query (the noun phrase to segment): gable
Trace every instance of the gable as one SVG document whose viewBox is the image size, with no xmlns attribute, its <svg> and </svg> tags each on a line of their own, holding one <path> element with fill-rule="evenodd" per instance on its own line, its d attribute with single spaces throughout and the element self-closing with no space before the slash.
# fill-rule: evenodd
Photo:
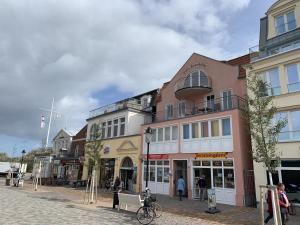
<svg viewBox="0 0 300 225">
<path fill-rule="evenodd" d="M 272 12 L 278 10 L 276 9 L 280 9 L 284 6 L 289 3 L 294 3 L 300 0 L 279 0 L 276 2 L 268 9 L 267 14 L 271 13 Z"/>
<path fill-rule="evenodd" d="M 118 147 L 117 151 L 134 151 L 139 149 L 134 145 L 132 141 L 128 140 L 124 140 L 126 141 L 123 141 L 121 145 Z"/>
</svg>

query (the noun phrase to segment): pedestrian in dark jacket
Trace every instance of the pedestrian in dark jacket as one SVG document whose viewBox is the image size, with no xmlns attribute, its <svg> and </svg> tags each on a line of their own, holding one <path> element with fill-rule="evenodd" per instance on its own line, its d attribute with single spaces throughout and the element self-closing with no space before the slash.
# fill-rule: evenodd
<svg viewBox="0 0 300 225">
<path fill-rule="evenodd" d="M 117 176 L 115 180 L 112 189 L 113 187 L 113 207 L 114 209 L 116 205 L 120 205 L 119 204 L 118 194 L 120 185 L 120 180 L 118 176 Z"/>
<path fill-rule="evenodd" d="M 288 212 L 288 208 L 290 205 L 289 201 L 285 193 L 285 187 L 283 183 L 279 183 L 277 186 L 279 198 L 280 211 L 281 215 L 282 225 L 285 225 L 286 223 L 286 219 Z"/>
</svg>

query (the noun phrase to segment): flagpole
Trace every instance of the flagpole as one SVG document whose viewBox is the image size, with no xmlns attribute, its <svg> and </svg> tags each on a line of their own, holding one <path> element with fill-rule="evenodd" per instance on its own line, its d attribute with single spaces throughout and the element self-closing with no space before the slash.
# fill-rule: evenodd
<svg viewBox="0 0 300 225">
<path fill-rule="evenodd" d="M 51 109 L 49 122 L 48 127 L 47 135 L 45 148 L 49 147 L 48 146 L 49 137 L 51 125 L 53 110 L 54 103 L 54 99 L 53 97 Z"/>
</svg>

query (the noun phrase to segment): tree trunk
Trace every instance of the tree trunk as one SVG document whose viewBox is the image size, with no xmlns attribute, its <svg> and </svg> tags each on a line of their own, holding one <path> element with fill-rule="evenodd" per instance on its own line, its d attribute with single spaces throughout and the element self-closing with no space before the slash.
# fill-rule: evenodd
<svg viewBox="0 0 300 225">
<path fill-rule="evenodd" d="M 275 225 L 278 225 L 279 223 L 278 218 L 281 219 L 281 216 L 280 211 L 279 213 L 276 209 L 276 204 L 279 204 L 279 202 L 275 202 L 275 195 L 274 191 L 271 191 L 272 205 L 273 213 L 273 217 Z M 269 179 L 271 187 L 272 186 L 274 186 L 273 183 L 272 175 L 271 171 L 268 171 Z"/>
</svg>

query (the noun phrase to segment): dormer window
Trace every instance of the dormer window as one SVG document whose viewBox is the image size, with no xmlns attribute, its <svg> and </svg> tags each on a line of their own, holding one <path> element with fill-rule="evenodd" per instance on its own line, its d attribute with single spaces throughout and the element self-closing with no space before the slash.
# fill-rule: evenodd
<svg viewBox="0 0 300 225">
<path fill-rule="evenodd" d="M 275 23 L 276 31 L 277 35 L 279 35 L 294 29 L 296 28 L 296 24 L 295 15 L 294 11 L 289 11 L 289 12 L 282 14 L 279 15 L 275 17 Z"/>
</svg>

